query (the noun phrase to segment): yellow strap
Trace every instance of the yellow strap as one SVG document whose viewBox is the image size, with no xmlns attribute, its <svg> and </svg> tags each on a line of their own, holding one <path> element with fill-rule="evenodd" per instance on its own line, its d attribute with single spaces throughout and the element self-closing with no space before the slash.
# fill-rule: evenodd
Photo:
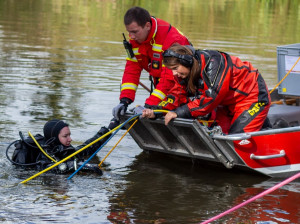
<svg viewBox="0 0 300 224">
<path fill-rule="evenodd" d="M 120 142 L 130 130 L 136 123 L 138 120 L 137 118 L 135 121 L 127 130 L 122 136 L 112 149 L 111 149 L 103 159 L 98 165 L 98 166 L 100 169 L 102 164 L 105 160 L 110 154 L 117 146 Z"/>
<path fill-rule="evenodd" d="M 290 73 L 299 61 L 300 60 L 300 56 L 292 67 L 280 82 L 270 91 L 270 94 L 279 86 Z"/>
<path fill-rule="evenodd" d="M 32 138 L 35 143 L 45 156 L 49 158 L 51 160 L 56 163 L 57 161 L 50 156 L 44 151 L 40 145 L 36 140 L 32 134 L 31 135 L 30 131 L 28 131 L 29 136 Z"/>
</svg>

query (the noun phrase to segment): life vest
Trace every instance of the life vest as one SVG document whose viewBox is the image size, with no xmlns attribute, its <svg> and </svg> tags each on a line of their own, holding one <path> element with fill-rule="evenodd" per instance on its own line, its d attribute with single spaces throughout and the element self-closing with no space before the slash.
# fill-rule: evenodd
<svg viewBox="0 0 300 224">
<path fill-rule="evenodd" d="M 156 78 L 160 78 L 162 67 L 162 62 L 163 42 L 164 42 L 167 35 L 171 28 L 172 28 L 171 25 L 164 21 L 158 19 L 152 18 L 153 29 L 155 29 L 154 33 L 149 35 L 151 38 L 150 42 L 149 40 L 150 45 L 146 45 L 136 46 L 136 49 L 134 45 L 133 44 L 133 48 L 134 52 L 137 51 L 137 55 L 136 53 L 135 56 L 137 60 L 150 75 Z M 150 59 L 149 62 L 144 60 L 143 59 L 144 55 Z M 159 20 L 159 25 L 158 23 Z M 159 28 L 159 33 L 158 31 Z"/>
</svg>

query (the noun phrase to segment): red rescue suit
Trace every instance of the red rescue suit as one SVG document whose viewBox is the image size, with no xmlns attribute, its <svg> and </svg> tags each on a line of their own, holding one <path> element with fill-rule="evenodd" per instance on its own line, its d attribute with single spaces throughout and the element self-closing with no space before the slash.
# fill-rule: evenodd
<svg viewBox="0 0 300 224">
<path fill-rule="evenodd" d="M 166 99 L 159 104 L 165 109 L 173 110 L 173 108 L 179 117 L 192 117 L 196 118 L 205 116 L 216 111 L 216 120 L 221 127 L 224 133 L 237 133 L 257 131 L 261 129 L 264 122 L 267 116 L 271 101 L 268 89 L 262 77 L 256 68 L 255 68 L 248 62 L 242 62 L 239 58 L 217 51 L 209 50 L 200 51 L 196 51 L 196 57 L 199 62 L 201 70 L 198 81 L 196 94 L 192 95 L 186 91 L 187 80 L 177 80 L 177 84 L 169 93 Z"/>
<path fill-rule="evenodd" d="M 128 56 L 122 80 L 120 99 L 127 98 L 134 102 L 136 91 L 138 86 L 141 73 L 144 68 L 153 79 L 153 81 L 155 88 L 145 103 L 149 105 L 156 105 L 164 99 L 167 93 L 174 85 L 175 81 L 171 71 L 162 65 L 162 52 L 175 43 L 183 45 L 190 45 L 188 39 L 175 28 L 163 20 L 152 17 L 151 19 L 152 25 L 147 40 L 140 44 L 135 41 L 130 39 L 135 57 L 131 58 Z"/>
</svg>

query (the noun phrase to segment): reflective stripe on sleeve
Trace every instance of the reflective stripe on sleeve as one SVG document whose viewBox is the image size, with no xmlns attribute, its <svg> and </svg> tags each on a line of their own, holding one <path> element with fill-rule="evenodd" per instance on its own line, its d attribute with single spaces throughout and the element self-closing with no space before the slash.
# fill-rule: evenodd
<svg viewBox="0 0 300 224">
<path fill-rule="evenodd" d="M 153 95 L 157 97 L 162 100 L 163 100 L 166 96 L 163 92 L 157 89 L 154 89 L 154 90 L 151 95 Z"/>
<path fill-rule="evenodd" d="M 138 86 L 136 84 L 132 83 L 123 83 L 121 86 L 121 91 L 126 90 L 132 90 L 136 91 Z"/>
</svg>

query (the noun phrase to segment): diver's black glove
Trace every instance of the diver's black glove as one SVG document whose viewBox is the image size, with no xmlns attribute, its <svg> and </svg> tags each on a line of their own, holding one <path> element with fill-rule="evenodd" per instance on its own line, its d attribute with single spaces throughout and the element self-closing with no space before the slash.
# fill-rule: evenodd
<svg viewBox="0 0 300 224">
<path fill-rule="evenodd" d="M 120 102 L 117 106 L 113 108 L 112 113 L 112 114 L 114 117 L 115 118 L 119 121 L 120 119 L 120 115 L 124 115 L 126 113 L 128 105 L 132 102 L 130 99 L 126 98 L 122 98 L 120 101 Z"/>
<path fill-rule="evenodd" d="M 87 163 L 82 167 L 82 171 L 92 171 L 100 175 L 103 175 L 103 172 L 102 171 L 97 164 L 91 164 Z M 77 164 L 79 168 L 80 167 L 83 165 L 83 162 L 80 162 Z"/>
<path fill-rule="evenodd" d="M 99 135 L 101 136 L 107 133 L 108 132 L 109 132 L 108 128 L 107 128 L 105 126 L 101 127 L 101 128 L 98 132 Z"/>
<path fill-rule="evenodd" d="M 116 118 L 112 118 L 114 119 L 111 119 L 109 126 L 108 124 L 108 129 L 111 130 L 112 130 L 117 127 L 120 123 Z"/>
</svg>

